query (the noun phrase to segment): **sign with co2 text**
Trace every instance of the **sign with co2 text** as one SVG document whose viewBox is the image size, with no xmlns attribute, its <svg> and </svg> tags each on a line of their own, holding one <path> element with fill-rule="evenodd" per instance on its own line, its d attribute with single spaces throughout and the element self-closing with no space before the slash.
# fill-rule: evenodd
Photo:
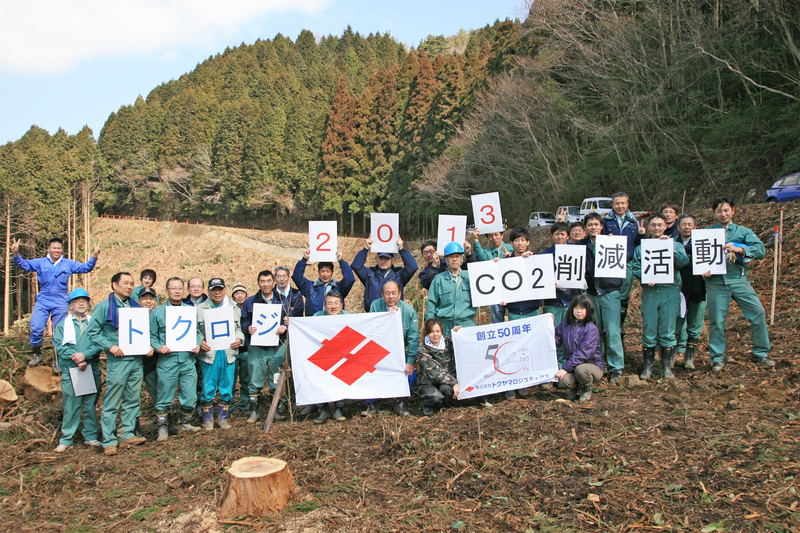
<svg viewBox="0 0 800 533">
<path fill-rule="evenodd" d="M 451 242 L 456 242 L 463 245 L 466 235 L 467 215 L 439 215 L 438 223 L 437 242 L 437 251 L 441 258 L 444 256 L 444 247 Z"/>
<path fill-rule="evenodd" d="M 337 230 L 337 221 L 309 221 L 309 239 L 310 253 L 309 262 L 315 262 L 326 261 L 337 262 L 336 251 L 338 247 Z"/>
<path fill-rule="evenodd" d="M 518 257 L 504 259 L 497 261 L 485 261 L 468 264 L 472 303 L 474 307 L 499 304 L 500 302 L 511 303 L 521 301 L 556 298 L 555 279 L 552 254 L 530 256 L 526 258 Z"/>
<path fill-rule="evenodd" d="M 371 232 L 370 236 L 372 240 L 371 251 L 374 252 L 399 253 L 397 242 L 399 231 L 399 214 L 395 213 L 371 213 Z"/>
<path fill-rule="evenodd" d="M 482 234 L 501 232 L 505 230 L 501 213 L 499 194 L 498 192 L 494 192 L 471 196 L 475 226 Z"/>
</svg>

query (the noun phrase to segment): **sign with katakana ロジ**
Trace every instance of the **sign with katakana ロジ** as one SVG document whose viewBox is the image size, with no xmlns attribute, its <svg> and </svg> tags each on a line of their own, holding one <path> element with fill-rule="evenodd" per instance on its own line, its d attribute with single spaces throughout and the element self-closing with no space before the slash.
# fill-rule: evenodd
<svg viewBox="0 0 800 533">
<path fill-rule="evenodd" d="M 586 245 L 555 245 L 555 280 L 556 284 L 559 289 L 585 289 L 587 286 L 585 278 L 585 269 L 586 249 Z"/>
<path fill-rule="evenodd" d="M 595 253 L 594 262 L 595 270 L 594 274 L 596 278 L 626 278 L 627 274 L 627 237 L 615 235 L 597 235 L 595 243 Z"/>
<path fill-rule="evenodd" d="M 378 253 L 382 252 L 389 253 L 399 253 L 397 241 L 399 233 L 399 213 L 371 213 L 371 231 L 370 236 L 372 240 L 371 251 Z"/>
<path fill-rule="evenodd" d="M 229 305 L 225 307 L 203 309 L 203 314 L 205 341 L 210 347 L 212 351 L 228 349 L 232 343 L 236 341 L 236 333 L 233 308 Z"/>
<path fill-rule="evenodd" d="M 276 331 L 281 325 L 281 314 L 282 308 L 281 304 L 274 304 L 254 303 L 253 307 L 252 326 L 256 326 L 257 331 L 250 336 L 250 344 L 254 346 L 278 346 L 279 342 L 279 337 Z"/>
<path fill-rule="evenodd" d="M 119 326 L 118 331 L 119 336 L 117 344 L 125 356 L 138 355 L 146 355 L 150 350 L 150 340 L 149 317 L 148 309 L 144 308 L 132 308 L 120 307 L 118 310 L 118 322 Z"/>
<path fill-rule="evenodd" d="M 166 346 L 174 352 L 186 352 L 191 350 L 198 346 L 197 339 L 197 309 L 193 306 L 176 306 L 168 305 L 165 307 L 166 335 Z"/>
<path fill-rule="evenodd" d="M 641 255 L 640 261 L 641 267 L 641 284 L 646 285 L 651 283 L 660 284 L 671 284 L 675 282 L 674 255 L 675 240 L 671 239 L 643 239 L 641 242 L 641 247 L 640 251 Z"/>
<path fill-rule="evenodd" d="M 405 350 L 403 337 L 401 312 L 386 312 L 306 317 L 293 317 L 291 323 L 292 332 L 289 338 L 293 377 L 298 405 L 317 404 L 345 399 L 366 399 L 408 397 L 410 393 L 408 379 L 405 373 Z"/>
<path fill-rule="evenodd" d="M 696 229 L 692 231 L 692 253 L 693 275 L 702 275 L 709 271 L 713 274 L 727 274 L 727 262 L 724 247 L 726 243 L 725 229 L 721 228 L 714 228 L 712 229 Z"/>
<path fill-rule="evenodd" d="M 466 328 L 462 328 L 453 334 L 456 369 L 460 390 L 459 399 L 463 399 L 509 391 L 553 381 L 558 368 L 553 319 L 551 314 L 506 322 Z"/>
</svg>

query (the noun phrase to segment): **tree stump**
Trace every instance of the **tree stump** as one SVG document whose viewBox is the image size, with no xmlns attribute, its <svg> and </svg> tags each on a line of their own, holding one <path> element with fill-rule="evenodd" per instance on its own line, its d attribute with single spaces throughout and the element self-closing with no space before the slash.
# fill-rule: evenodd
<svg viewBox="0 0 800 533">
<path fill-rule="evenodd" d="M 242 516 L 250 516 L 259 517 L 284 508 L 288 505 L 290 494 L 296 486 L 286 462 L 278 459 L 259 457 L 247 457 L 235 461 L 227 471 L 227 477 L 218 514 L 221 519 L 226 519 Z"/>
<path fill-rule="evenodd" d="M 8 382 L 4 380 L 0 380 L 0 408 L 6 408 L 19 399 L 12 385 Z"/>
<path fill-rule="evenodd" d="M 61 377 L 53 375 L 51 368 L 47 366 L 39 366 L 37 367 L 27 367 L 23 378 L 25 398 L 32 402 L 56 401 L 61 399 Z"/>
</svg>

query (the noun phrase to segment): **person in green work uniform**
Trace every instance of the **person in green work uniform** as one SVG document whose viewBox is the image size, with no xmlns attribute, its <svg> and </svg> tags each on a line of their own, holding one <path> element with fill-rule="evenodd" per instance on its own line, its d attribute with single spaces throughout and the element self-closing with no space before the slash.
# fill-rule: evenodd
<svg viewBox="0 0 800 533">
<path fill-rule="evenodd" d="M 750 229 L 734 224 L 732 220 L 735 214 L 734 202 L 730 198 L 718 197 L 711 203 L 717 223 L 707 229 L 722 228 L 726 230 L 726 243 L 723 250 L 728 256 L 727 273 L 723 275 L 712 275 L 710 271 L 704 273 L 709 321 L 709 350 L 712 362 L 712 371 L 719 372 L 723 369 L 725 361 L 725 323 L 731 299 L 736 302 L 751 325 L 751 332 L 753 345 L 751 360 L 758 365 L 765 367 L 773 367 L 776 363 L 767 356 L 771 348 L 765 318 L 766 314 L 757 294 L 748 279 L 749 261 L 764 258 L 765 248 L 761 240 Z"/>
<path fill-rule="evenodd" d="M 642 325 L 643 371 L 639 377 L 643 380 L 649 379 L 654 366 L 656 345 L 661 347 L 662 367 L 664 379 L 675 379 L 672 370 L 676 348 L 675 325 L 680 309 L 681 269 L 689 264 L 689 259 L 682 245 L 677 242 L 668 235 L 664 235 L 668 225 L 663 214 L 654 214 L 649 218 L 648 227 L 652 239 L 661 239 L 674 250 L 672 271 L 673 279 L 671 283 L 660 284 L 650 283 L 642 283 L 642 301 L 641 305 Z M 634 252 L 631 267 L 634 277 L 641 280 L 642 274 L 642 248 L 638 245 Z"/>
<path fill-rule="evenodd" d="M 197 399 L 196 391 L 197 377 L 195 366 L 195 359 L 200 349 L 201 340 L 196 327 L 185 333 L 196 340 L 196 346 L 189 351 L 172 351 L 167 345 L 167 328 L 173 328 L 178 325 L 178 331 L 182 331 L 181 326 L 176 324 L 167 324 L 166 309 L 171 306 L 182 307 L 180 306 L 193 307 L 183 302 L 184 282 L 181 278 L 173 277 L 166 282 L 168 301 L 150 314 L 150 340 L 152 348 L 158 353 L 157 372 L 158 378 L 155 405 L 158 428 L 158 441 L 168 440 L 168 423 L 176 388 L 179 387 L 180 414 L 177 418 L 178 429 L 185 431 L 199 431 L 199 427 L 193 426 L 190 422 Z"/>
<path fill-rule="evenodd" d="M 345 405 L 345 400 L 341 400 L 334 402 L 329 402 L 326 404 L 309 404 L 301 411 L 301 415 L 305 416 L 311 414 L 315 408 L 319 408 L 319 414 L 317 418 L 312 421 L 316 424 L 322 424 L 332 417 L 335 421 L 345 421 L 346 419 L 341 410 Z M 344 315 L 351 314 L 344 309 L 344 298 L 337 290 L 332 290 L 325 296 L 323 309 L 313 314 L 313 316 Z"/>
<path fill-rule="evenodd" d="M 443 336 L 450 336 L 452 328 L 456 325 L 464 327 L 475 325 L 476 308 L 472 306 L 469 277 L 468 273 L 461 268 L 464 252 L 462 245 L 456 242 L 452 242 L 445 246 L 444 253 L 448 266 L 448 270 L 435 276 L 429 291 L 426 313 L 426 320 L 433 318 L 439 318 L 444 327 Z"/>
<path fill-rule="evenodd" d="M 78 342 L 78 349 L 88 357 L 98 355 L 100 350 L 105 351 L 107 356 L 106 387 L 101 417 L 104 453 L 110 455 L 117 455 L 117 444 L 124 446 L 140 445 L 147 440 L 142 437 L 135 436 L 133 432 L 141 407 L 141 391 L 143 375 L 142 355 L 126 355 L 119 346 L 119 319 L 118 308 L 140 307 L 138 303 L 130 298 L 134 285 L 134 278 L 129 272 L 117 272 L 111 279 L 112 292 L 107 299 L 101 302 L 96 306 L 88 327 Z M 152 346 L 145 356 L 153 356 Z M 121 418 L 117 434 L 117 416 Z"/>
<path fill-rule="evenodd" d="M 504 242 L 504 232 L 502 231 L 487 234 L 487 244 L 488 248 L 483 248 L 480 242 L 480 229 L 474 228 L 472 232 L 475 237 L 475 242 L 473 246 L 473 252 L 477 261 L 486 261 L 500 259 L 513 255 L 514 249 L 512 245 Z M 498 303 L 490 306 L 491 323 L 500 323 L 505 321 L 505 315 L 506 309 Z"/>
<path fill-rule="evenodd" d="M 83 288 L 78 288 L 69 293 L 69 314 L 57 324 L 54 335 L 54 344 L 61 366 L 64 370 L 61 380 L 63 414 L 62 427 L 62 436 L 55 450 L 56 453 L 63 453 L 71 447 L 83 413 L 84 427 L 82 433 L 86 445 L 97 447 L 102 446 L 96 407 L 101 387 L 101 373 L 98 356 L 88 357 L 84 354 L 76 351 L 78 339 L 85 333 L 92 315 L 88 313 L 90 299 L 88 293 Z M 72 367 L 77 367 L 80 372 L 91 372 L 98 392 L 76 397 L 74 390 L 70 372 Z"/>
</svg>

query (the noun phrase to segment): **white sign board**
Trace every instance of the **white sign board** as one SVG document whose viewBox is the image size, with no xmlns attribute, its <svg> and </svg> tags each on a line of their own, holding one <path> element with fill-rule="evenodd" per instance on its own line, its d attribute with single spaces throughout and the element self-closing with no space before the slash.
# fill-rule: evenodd
<svg viewBox="0 0 800 533">
<path fill-rule="evenodd" d="M 529 300 L 529 285 L 527 281 L 525 259 L 521 257 L 512 257 L 510 258 L 502 259 L 496 263 L 498 266 L 502 299 L 506 303 Z"/>
<path fill-rule="evenodd" d="M 641 284 L 646 285 L 651 283 L 658 284 L 671 284 L 675 282 L 674 251 L 675 241 L 672 239 L 643 239 L 641 242 L 640 256 L 641 276 Z"/>
<path fill-rule="evenodd" d="M 624 279 L 627 275 L 627 237 L 614 235 L 597 235 L 595 243 L 594 274 L 596 278 L 619 278 Z"/>
<path fill-rule="evenodd" d="M 586 249 L 586 245 L 563 245 L 555 245 L 555 278 L 558 289 L 585 289 L 587 286 L 585 278 L 585 271 Z"/>
<path fill-rule="evenodd" d="M 456 369 L 460 390 L 459 399 L 464 399 L 509 391 L 553 381 L 558 368 L 552 315 L 546 314 L 509 322 L 464 328 L 453 334 Z"/>
<path fill-rule="evenodd" d="M 335 263 L 337 261 L 336 252 L 338 247 L 337 228 L 337 221 L 309 221 L 309 239 L 310 253 L 309 262 L 331 261 Z"/>
<path fill-rule="evenodd" d="M 517 257 L 502 259 L 498 261 L 483 261 L 468 264 L 471 298 L 473 307 L 498 304 L 502 302 L 508 303 L 553 298 L 555 297 L 555 281 L 552 260 L 552 255 L 542 256 L 531 256 L 527 258 Z"/>
<path fill-rule="evenodd" d="M 370 236 L 372 240 L 371 251 L 375 252 L 398 253 L 398 248 L 397 241 L 399 233 L 399 214 L 395 213 L 371 213 L 371 232 Z"/>
<path fill-rule="evenodd" d="M 692 253 L 693 275 L 701 275 L 709 271 L 713 274 L 727 274 L 727 261 L 724 246 L 726 243 L 725 229 L 721 228 L 716 228 L 712 229 L 696 229 L 692 231 Z"/>
<path fill-rule="evenodd" d="M 88 364 L 86 368 L 82 371 L 75 367 L 69 368 L 69 372 L 75 397 L 98 393 L 95 382 L 93 372 L 92 365 Z"/>
<path fill-rule="evenodd" d="M 190 351 L 197 346 L 197 309 L 193 306 L 173 306 L 169 305 L 165 308 L 166 334 L 166 346 L 174 352 L 185 352 Z"/>
<path fill-rule="evenodd" d="M 235 333 L 236 333 L 233 308 L 230 305 L 226 307 L 204 309 L 204 319 L 205 341 L 210 347 L 212 351 L 228 349 L 232 343 L 236 340 Z"/>
<path fill-rule="evenodd" d="M 444 253 L 444 247 L 451 242 L 456 242 L 463 245 L 466 239 L 467 215 L 439 215 L 438 220 L 437 245 L 437 252 L 443 259 Z"/>
<path fill-rule="evenodd" d="M 499 304 L 502 300 L 502 296 L 499 287 L 499 270 L 496 262 L 492 261 L 480 261 L 467 264 L 469 276 L 471 298 L 472 306 L 476 307 Z"/>
<path fill-rule="evenodd" d="M 253 313 L 251 325 L 256 326 L 257 331 L 250 336 L 250 344 L 254 346 L 278 346 L 279 342 L 279 336 L 276 332 L 277 328 L 281 325 L 281 320 L 282 304 L 274 304 L 254 303 L 253 308 Z"/>
<path fill-rule="evenodd" d="M 151 349 L 150 343 L 149 312 L 147 308 L 126 308 L 122 307 L 118 309 L 118 345 L 125 356 L 138 355 L 146 355 Z"/>
<path fill-rule="evenodd" d="M 543 254 L 541 255 L 532 255 L 525 259 L 525 267 L 528 278 L 529 300 L 544 300 L 556 298 L 555 276 L 553 258 L 553 254 Z"/>
<path fill-rule="evenodd" d="M 489 193 L 471 196 L 475 226 L 483 234 L 505 231 L 501 211 L 499 194 L 498 192 Z"/>
</svg>

